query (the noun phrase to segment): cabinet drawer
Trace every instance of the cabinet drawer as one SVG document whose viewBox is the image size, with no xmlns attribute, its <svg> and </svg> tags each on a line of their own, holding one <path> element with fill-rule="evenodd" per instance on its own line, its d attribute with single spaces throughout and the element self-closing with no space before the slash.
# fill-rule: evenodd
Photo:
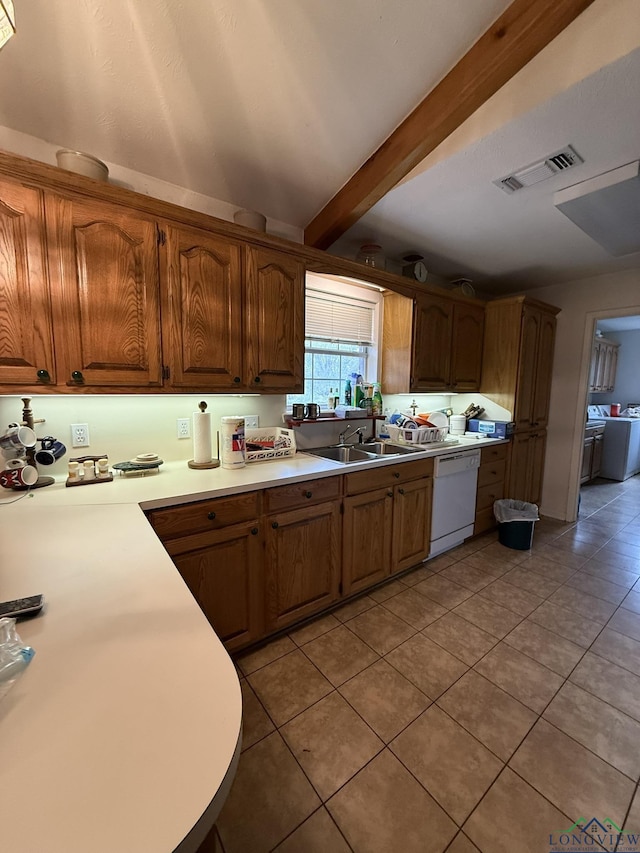
<svg viewBox="0 0 640 853">
<path fill-rule="evenodd" d="M 492 483 L 497 483 L 505 480 L 504 479 L 506 474 L 506 460 L 501 460 L 494 463 L 482 463 L 478 472 L 478 486 L 480 487 Z"/>
<path fill-rule="evenodd" d="M 341 494 L 341 476 L 332 476 L 265 490 L 265 511 L 269 513 L 301 508 L 301 507 L 339 498 Z"/>
<path fill-rule="evenodd" d="M 390 487 L 405 482 L 423 477 L 433 476 L 433 459 L 423 459 L 410 462 L 403 462 L 392 465 L 370 469 L 366 471 L 345 475 L 345 493 L 352 495 L 379 488 Z"/>
<path fill-rule="evenodd" d="M 256 518 L 260 513 L 260 494 L 257 490 L 238 495 L 208 500 L 149 512 L 147 517 L 159 538 L 163 541 L 196 533 L 205 532 Z"/>
<path fill-rule="evenodd" d="M 508 444 L 504 443 L 499 445 L 494 445 L 481 449 L 481 465 L 506 459 L 507 455 Z"/>
<path fill-rule="evenodd" d="M 492 509 L 494 501 L 502 499 L 504 494 L 504 484 L 501 480 L 500 482 L 480 486 L 477 491 L 476 507 L 476 511 L 487 509 Z"/>
</svg>

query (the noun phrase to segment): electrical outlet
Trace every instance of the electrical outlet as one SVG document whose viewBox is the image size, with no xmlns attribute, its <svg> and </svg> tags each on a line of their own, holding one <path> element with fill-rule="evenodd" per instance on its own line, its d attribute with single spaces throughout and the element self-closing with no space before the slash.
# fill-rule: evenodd
<svg viewBox="0 0 640 853">
<path fill-rule="evenodd" d="M 191 434 L 191 422 L 190 418 L 178 418 L 177 421 L 177 439 L 186 439 L 190 438 Z"/>
<path fill-rule="evenodd" d="M 71 424 L 72 447 L 76 448 L 79 447 L 85 447 L 90 445 L 89 429 L 88 424 L 84 423 L 85 424 Z"/>
<path fill-rule="evenodd" d="M 255 415 L 244 415 L 245 424 L 245 428 L 259 428 L 259 416 Z"/>
</svg>

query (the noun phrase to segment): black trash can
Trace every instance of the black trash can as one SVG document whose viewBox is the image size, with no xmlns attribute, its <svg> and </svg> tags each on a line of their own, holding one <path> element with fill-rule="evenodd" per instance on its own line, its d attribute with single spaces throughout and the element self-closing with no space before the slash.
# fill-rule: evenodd
<svg viewBox="0 0 640 853">
<path fill-rule="evenodd" d="M 501 544 L 512 549 L 521 550 L 531 550 L 535 522 L 539 519 L 538 508 L 535 504 L 507 499 L 503 499 L 494 502 L 494 514 L 498 523 L 498 539 Z"/>
</svg>

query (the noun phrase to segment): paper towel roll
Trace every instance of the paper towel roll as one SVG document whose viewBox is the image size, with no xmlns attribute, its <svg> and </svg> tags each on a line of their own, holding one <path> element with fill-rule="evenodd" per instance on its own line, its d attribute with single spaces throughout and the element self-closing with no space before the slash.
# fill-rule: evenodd
<svg viewBox="0 0 640 853">
<path fill-rule="evenodd" d="M 211 418 L 210 413 L 200 411 L 193 413 L 193 432 L 194 462 L 200 464 L 209 463 L 212 458 L 212 441 Z"/>
<path fill-rule="evenodd" d="M 236 416 L 227 416 L 221 418 L 221 439 L 222 443 L 221 452 L 221 464 L 223 468 L 237 468 L 245 466 L 245 424 L 244 417 Z"/>
</svg>

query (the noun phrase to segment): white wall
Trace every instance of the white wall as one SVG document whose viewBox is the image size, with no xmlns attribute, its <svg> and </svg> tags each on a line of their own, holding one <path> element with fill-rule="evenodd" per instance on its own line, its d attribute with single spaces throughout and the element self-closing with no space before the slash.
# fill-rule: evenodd
<svg viewBox="0 0 640 853">
<path fill-rule="evenodd" d="M 551 396 L 551 403 L 541 513 L 564 520 L 575 520 L 586 406 L 588 374 L 594 330 L 598 319 L 640 313 L 640 273 L 632 270 L 531 290 L 528 295 L 559 307 Z"/>
<path fill-rule="evenodd" d="M 134 171 L 107 161 L 110 183 L 158 199 L 231 222 L 238 206 L 192 191 L 145 174 Z M 56 165 L 56 151 L 62 146 L 0 125 L 0 149 L 50 165 Z M 267 232 L 292 241 L 302 243 L 304 233 L 302 228 L 269 218 L 267 222 Z"/>
</svg>

